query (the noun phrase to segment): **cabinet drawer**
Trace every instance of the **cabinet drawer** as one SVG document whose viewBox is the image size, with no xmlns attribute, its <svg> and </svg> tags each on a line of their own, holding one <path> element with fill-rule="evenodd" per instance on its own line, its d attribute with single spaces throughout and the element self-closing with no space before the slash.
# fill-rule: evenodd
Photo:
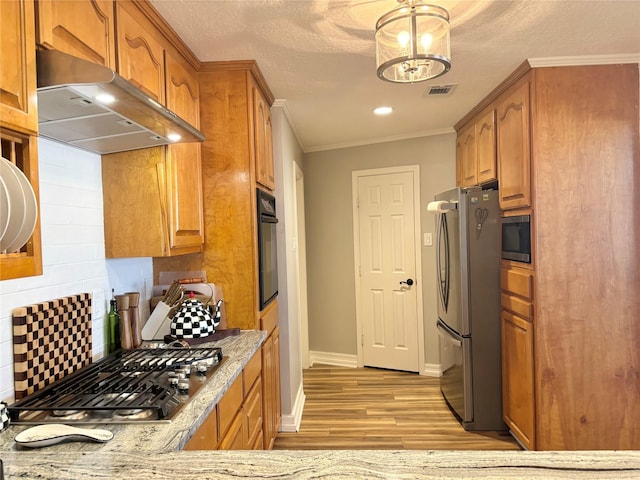
<svg viewBox="0 0 640 480">
<path fill-rule="evenodd" d="M 532 320 L 533 314 L 533 308 L 532 303 L 517 297 L 501 293 L 501 304 L 502 308 L 523 318 L 528 320 Z"/>
<path fill-rule="evenodd" d="M 259 378 L 261 374 L 262 362 L 260 351 L 259 349 L 249 361 L 246 365 L 243 372 L 244 378 L 244 391 L 248 392 L 251 387 L 255 382 L 257 378 Z"/>
<path fill-rule="evenodd" d="M 270 333 L 278 324 L 278 306 L 276 301 L 273 301 L 260 315 L 260 328 Z"/>
<path fill-rule="evenodd" d="M 530 301 L 533 301 L 533 281 L 531 272 L 523 269 L 509 268 L 501 268 L 501 288 L 502 290 L 511 294 L 519 296 Z"/>
<path fill-rule="evenodd" d="M 222 437 L 235 417 L 243 402 L 243 396 L 242 375 L 240 375 L 234 382 L 219 402 L 217 409 L 218 414 L 219 436 Z"/>
</svg>

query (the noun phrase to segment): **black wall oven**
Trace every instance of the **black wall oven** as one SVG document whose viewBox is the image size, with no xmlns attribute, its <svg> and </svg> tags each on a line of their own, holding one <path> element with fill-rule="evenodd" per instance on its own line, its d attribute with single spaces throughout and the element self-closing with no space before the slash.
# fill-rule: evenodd
<svg viewBox="0 0 640 480">
<path fill-rule="evenodd" d="M 259 276 L 260 310 L 262 310 L 278 295 L 277 252 L 276 229 L 278 221 L 276 214 L 276 200 L 272 195 L 258 188 L 257 196 L 258 230 Z"/>
</svg>

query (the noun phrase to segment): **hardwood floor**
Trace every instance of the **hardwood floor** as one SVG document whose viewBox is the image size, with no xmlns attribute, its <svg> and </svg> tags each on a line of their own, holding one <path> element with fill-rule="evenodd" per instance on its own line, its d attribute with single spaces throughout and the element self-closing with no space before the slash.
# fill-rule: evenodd
<svg viewBox="0 0 640 480">
<path fill-rule="evenodd" d="M 306 399 L 299 433 L 279 433 L 275 441 L 274 449 L 407 449 L 434 450 L 520 450 L 519 446 L 507 432 L 466 432 L 448 408 L 439 390 L 438 379 L 411 373 L 371 368 L 351 368 L 319 365 L 315 365 L 303 372 L 303 383 Z"/>
</svg>

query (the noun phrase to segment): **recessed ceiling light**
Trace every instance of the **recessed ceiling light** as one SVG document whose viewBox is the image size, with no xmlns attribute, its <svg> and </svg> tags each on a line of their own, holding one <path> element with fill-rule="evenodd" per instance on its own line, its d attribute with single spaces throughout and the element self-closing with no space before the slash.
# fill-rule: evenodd
<svg viewBox="0 0 640 480">
<path fill-rule="evenodd" d="M 378 107 L 374 110 L 374 114 L 379 115 L 387 115 L 391 113 L 392 113 L 393 110 L 392 107 L 384 106 L 380 107 Z"/>
</svg>

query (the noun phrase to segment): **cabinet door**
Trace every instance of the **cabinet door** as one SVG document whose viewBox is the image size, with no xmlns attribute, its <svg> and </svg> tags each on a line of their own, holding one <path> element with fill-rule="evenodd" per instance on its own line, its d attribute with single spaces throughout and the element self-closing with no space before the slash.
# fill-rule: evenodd
<svg viewBox="0 0 640 480">
<path fill-rule="evenodd" d="M 204 242 L 202 192 L 201 152 L 199 143 L 186 143 L 168 146 L 167 190 L 169 221 L 169 229 L 170 243 L 172 250 L 186 247 L 201 246 Z"/>
<path fill-rule="evenodd" d="M 54 1 L 37 1 L 38 29 L 38 43 L 46 48 L 58 50 L 83 59 L 112 68 L 115 68 L 115 49 L 113 0 L 58 0 Z"/>
<path fill-rule="evenodd" d="M 215 450 L 217 446 L 218 441 L 217 413 L 216 409 L 214 409 L 184 447 L 184 450 Z"/>
<path fill-rule="evenodd" d="M 199 105 L 200 101 L 199 96 L 199 86 L 196 72 L 187 64 L 179 60 L 171 53 L 165 51 L 166 75 L 166 103 L 167 107 L 186 121 L 197 128 L 199 128 L 200 122 Z"/>
<path fill-rule="evenodd" d="M 274 429 L 274 419 L 275 399 L 273 395 L 274 371 L 273 367 L 274 363 L 273 337 L 269 336 L 262 347 L 263 361 L 263 394 L 264 434 L 264 449 L 267 450 L 271 449 L 273 444 L 272 440 L 275 438 Z"/>
<path fill-rule="evenodd" d="M 263 96 L 257 87 L 253 85 L 254 119 L 254 138 L 256 177 L 256 181 L 267 188 L 273 190 L 275 186 L 273 158 L 272 143 L 272 127 L 270 110 L 268 105 Z"/>
<path fill-rule="evenodd" d="M 506 92 L 504 97 L 499 103 L 497 109 L 497 148 L 499 180 L 499 196 L 501 209 L 510 209 L 531 206 L 530 137 L 530 121 L 529 117 L 530 103 L 530 86 L 528 75 Z"/>
<path fill-rule="evenodd" d="M 262 393 L 261 395 L 262 385 L 260 379 L 258 379 L 246 397 L 244 402 L 243 411 L 245 422 L 245 444 L 247 448 L 254 449 L 258 438 L 262 438 L 263 421 L 262 406 Z M 262 443 L 260 443 L 257 449 L 262 449 Z"/>
<path fill-rule="evenodd" d="M 3 53 L 0 57 L 0 118 L 3 126 L 29 133 L 37 133 L 38 125 L 36 98 L 36 79 L 34 17 L 34 5 L 33 0 L 19 0 L 21 1 L 0 2 L 0 24 L 2 33 L 0 37 L 0 49 Z"/>
<path fill-rule="evenodd" d="M 233 420 L 229 429 L 222 439 L 219 446 L 219 450 L 242 450 L 246 449 L 244 434 L 244 420 L 242 415 L 238 414 Z"/>
<path fill-rule="evenodd" d="M 475 133 L 474 125 L 472 124 L 463 130 L 460 135 L 457 143 L 459 144 L 459 150 L 461 153 L 462 179 L 462 186 L 464 187 L 476 185 L 478 184 L 477 175 L 477 159 Z"/>
<path fill-rule="evenodd" d="M 154 100 L 164 105 L 165 94 L 164 49 L 158 38 L 159 34 L 145 17 L 132 4 L 117 2 L 116 18 L 117 22 L 117 31 L 118 73 L 123 77 L 139 88 Z"/>
<path fill-rule="evenodd" d="M 533 356 L 533 335 L 532 324 L 503 310 L 501 315 L 502 325 L 502 363 L 503 397 L 503 413 L 505 422 L 516 437 L 528 449 L 535 449 L 534 371 Z"/>
<path fill-rule="evenodd" d="M 495 117 L 495 111 L 491 110 L 476 121 L 475 126 L 475 130 L 477 169 L 477 181 L 479 185 L 490 181 L 496 180 L 496 140 Z"/>
</svg>

